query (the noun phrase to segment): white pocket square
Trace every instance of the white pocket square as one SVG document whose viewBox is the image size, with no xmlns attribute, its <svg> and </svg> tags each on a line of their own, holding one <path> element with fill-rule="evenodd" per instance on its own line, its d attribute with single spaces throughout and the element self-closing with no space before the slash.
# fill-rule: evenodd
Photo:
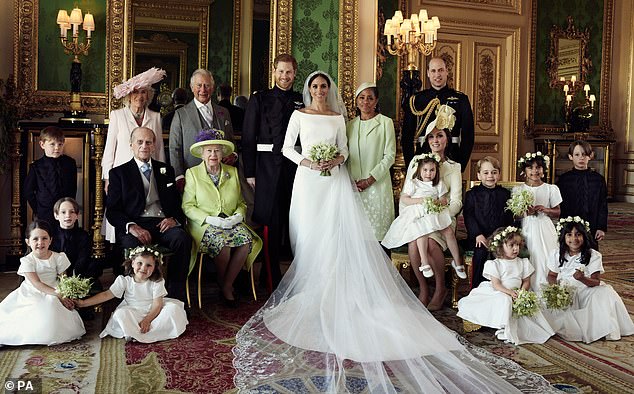
<svg viewBox="0 0 634 394">
<path fill-rule="evenodd" d="M 174 183 L 169 183 L 165 186 L 168 187 L 170 187 L 174 185 Z"/>
</svg>

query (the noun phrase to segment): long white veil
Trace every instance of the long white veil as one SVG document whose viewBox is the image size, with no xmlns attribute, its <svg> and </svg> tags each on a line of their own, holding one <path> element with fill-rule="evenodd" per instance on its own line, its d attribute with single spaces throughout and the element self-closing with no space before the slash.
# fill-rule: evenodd
<svg viewBox="0 0 634 394">
<path fill-rule="evenodd" d="M 420 302 L 396 270 L 378 242 L 344 163 L 328 177 L 300 166 L 295 177 L 288 225 L 295 259 L 266 304 L 237 332 L 234 350 L 235 384 L 240 393 L 473 393 L 555 392 L 543 377 L 529 372 L 513 362 L 493 355 L 470 344 L 436 320 Z M 312 140 L 332 140 L 342 126 L 338 116 L 300 114 L 292 125 L 300 129 L 300 141 L 307 144 Z M 331 92 L 337 93 L 331 80 Z M 309 92 L 305 83 L 304 96 Z"/>
<path fill-rule="evenodd" d="M 309 81 L 311 81 L 312 77 L 316 75 L 321 75 L 329 79 L 330 85 L 327 97 L 327 102 L 329 105 L 331 110 L 344 116 L 344 118 L 347 122 L 348 118 L 347 110 L 343 101 L 343 100 L 338 92 L 338 87 L 330 75 L 324 71 L 318 70 L 313 72 L 305 79 L 303 90 L 303 101 L 305 106 L 307 107 L 311 104 L 312 100 L 309 89 Z"/>
</svg>

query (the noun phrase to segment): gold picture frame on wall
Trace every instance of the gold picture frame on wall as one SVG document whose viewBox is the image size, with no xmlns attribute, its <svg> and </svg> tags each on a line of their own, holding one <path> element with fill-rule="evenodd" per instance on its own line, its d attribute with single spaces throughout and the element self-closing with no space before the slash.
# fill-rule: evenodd
<svg viewBox="0 0 634 394">
<path fill-rule="evenodd" d="M 38 88 L 38 46 L 39 0 L 21 1 L 15 0 L 14 5 L 14 12 L 16 16 L 18 29 L 14 37 L 14 48 L 15 54 L 13 70 L 17 91 L 18 104 L 26 114 L 49 112 L 62 112 L 70 109 L 70 91 L 43 90 Z M 107 106 L 107 98 L 105 93 L 97 92 L 81 92 L 81 107 L 88 113 L 105 114 Z M 107 28 L 106 35 L 109 35 L 110 25 L 107 21 Z"/>
<path fill-rule="evenodd" d="M 184 33 L 193 33 L 197 35 L 197 60 L 197 68 L 207 68 L 208 60 L 208 42 L 209 36 L 208 27 L 211 0 L 176 0 L 161 2 L 150 0 L 123 0 L 126 12 L 127 18 L 122 25 L 117 25 L 113 28 L 112 37 L 113 49 L 116 48 L 114 41 L 118 42 L 122 39 L 125 44 L 122 60 L 111 63 L 110 67 L 115 70 L 120 70 L 121 79 L 113 79 L 110 83 L 111 89 L 122 80 L 133 76 L 134 70 L 135 49 L 139 46 L 135 45 L 135 30 L 138 26 L 144 30 L 154 31 Z M 110 105 L 110 110 L 121 107 L 121 101 L 113 99 Z M 185 75 L 185 82 L 182 86 L 187 86 L 184 68 L 179 78 L 182 82 Z"/>
<path fill-rule="evenodd" d="M 594 126 L 591 131 L 602 137 L 609 138 L 613 138 L 614 133 L 609 118 L 610 99 L 611 55 L 612 35 L 614 19 L 614 0 L 604 0 L 603 29 L 601 52 L 601 68 L 600 73 L 601 77 L 599 91 L 598 126 Z M 537 21 L 537 14 L 538 0 L 532 0 L 531 31 L 530 51 L 531 49 L 528 115 L 524 125 L 523 135 L 527 138 L 534 138 L 539 135 L 553 135 L 560 134 L 565 130 L 563 125 L 535 124 L 534 117 L 535 117 L 536 63 Z"/>
</svg>

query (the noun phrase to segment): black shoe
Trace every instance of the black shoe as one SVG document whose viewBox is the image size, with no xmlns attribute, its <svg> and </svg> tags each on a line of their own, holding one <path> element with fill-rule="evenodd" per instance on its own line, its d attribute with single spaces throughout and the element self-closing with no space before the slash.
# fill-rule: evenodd
<svg viewBox="0 0 634 394">
<path fill-rule="evenodd" d="M 220 295 L 222 301 L 225 306 L 229 308 L 234 309 L 238 308 L 239 303 L 237 299 L 235 297 L 233 300 L 227 299 L 221 292 Z"/>
</svg>

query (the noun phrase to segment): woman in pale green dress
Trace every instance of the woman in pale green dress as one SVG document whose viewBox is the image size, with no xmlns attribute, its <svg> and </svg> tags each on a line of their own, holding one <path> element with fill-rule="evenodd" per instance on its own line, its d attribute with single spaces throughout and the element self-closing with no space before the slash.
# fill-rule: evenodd
<svg viewBox="0 0 634 394">
<path fill-rule="evenodd" d="M 357 109 L 357 116 L 347 124 L 347 133 L 349 153 L 348 166 L 351 175 L 360 194 L 364 209 L 368 217 L 378 241 L 382 240 L 394 218 L 394 203 L 390 173 L 390 169 L 395 159 L 395 133 L 392 119 L 379 113 L 378 106 L 379 94 L 375 84 L 365 82 L 360 85 L 355 94 L 355 98 Z"/>
</svg>

